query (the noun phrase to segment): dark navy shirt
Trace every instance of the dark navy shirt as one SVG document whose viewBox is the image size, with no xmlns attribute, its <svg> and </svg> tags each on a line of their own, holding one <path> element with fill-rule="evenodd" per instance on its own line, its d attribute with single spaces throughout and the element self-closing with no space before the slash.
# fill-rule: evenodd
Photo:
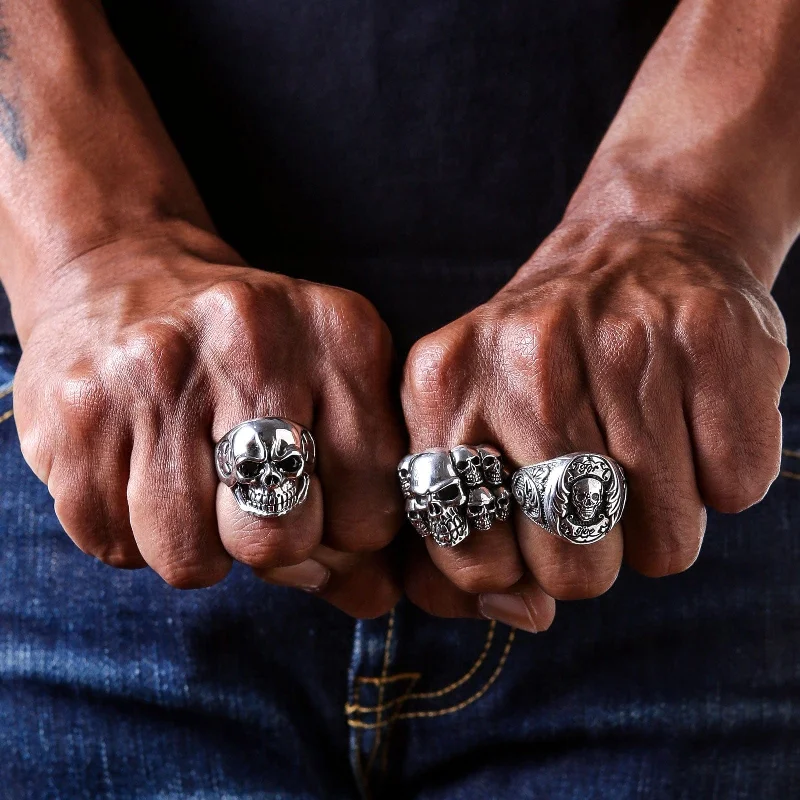
<svg viewBox="0 0 800 800">
<path fill-rule="evenodd" d="M 371 297 L 392 328 L 401 351 L 418 336 L 491 296 L 554 227 L 645 54 L 672 12 L 674 1 L 594 0 L 139 0 L 105 0 L 112 26 L 148 87 L 223 236 L 254 265 L 354 288 Z"/>
</svg>

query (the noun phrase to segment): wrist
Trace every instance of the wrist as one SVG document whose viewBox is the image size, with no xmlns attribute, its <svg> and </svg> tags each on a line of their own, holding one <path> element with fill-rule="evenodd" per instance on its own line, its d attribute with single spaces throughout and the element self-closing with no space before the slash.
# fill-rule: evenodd
<svg viewBox="0 0 800 800">
<path fill-rule="evenodd" d="M 200 266 L 205 262 L 210 265 L 245 266 L 240 256 L 213 233 L 204 228 L 175 217 L 149 220 L 107 236 L 95 236 L 68 259 L 41 263 L 38 269 L 25 269 L 16 271 L 12 280 L 3 282 L 10 300 L 16 330 L 23 345 L 38 322 L 51 318 L 66 309 L 73 311 L 92 302 L 98 296 L 123 284 L 147 283 L 155 292 L 154 284 L 166 277 L 175 277 L 190 260 Z"/>
<path fill-rule="evenodd" d="M 701 176 L 699 169 L 682 164 L 680 159 L 671 160 L 655 159 L 649 163 L 624 151 L 606 152 L 601 150 L 595 157 L 573 196 L 565 213 L 563 223 L 567 225 L 594 223 L 599 226 L 626 224 L 652 230 L 656 229 L 715 244 L 744 265 L 764 286 L 771 287 L 793 239 L 782 226 L 763 222 L 760 209 L 755 209 L 753 199 L 730 191 L 724 180 L 716 181 L 707 173 Z"/>
</svg>

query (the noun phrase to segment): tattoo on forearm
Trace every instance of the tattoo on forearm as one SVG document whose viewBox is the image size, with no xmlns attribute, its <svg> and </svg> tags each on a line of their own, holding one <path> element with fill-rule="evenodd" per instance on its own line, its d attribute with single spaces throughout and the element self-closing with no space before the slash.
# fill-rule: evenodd
<svg viewBox="0 0 800 800">
<path fill-rule="evenodd" d="M 18 112 L 10 102 L 0 93 L 0 134 L 6 141 L 11 148 L 14 154 L 20 161 L 24 161 L 27 157 L 27 146 L 22 133 L 22 127 Z"/>
<path fill-rule="evenodd" d="M 23 161 L 27 158 L 28 151 L 26 142 L 24 137 L 21 119 L 19 111 L 11 101 L 0 91 L 0 134 L 9 146 L 18 160 Z M 0 0 L 0 62 L 11 62 L 10 50 L 12 38 L 8 28 L 4 24 L 3 14 L 4 9 L 2 0 Z M 0 63 L 0 70 L 4 65 Z"/>
<path fill-rule="evenodd" d="M 0 6 L 0 61 L 10 61 L 9 49 L 10 49 L 11 38 L 8 29 L 2 25 L 2 9 Z"/>
</svg>

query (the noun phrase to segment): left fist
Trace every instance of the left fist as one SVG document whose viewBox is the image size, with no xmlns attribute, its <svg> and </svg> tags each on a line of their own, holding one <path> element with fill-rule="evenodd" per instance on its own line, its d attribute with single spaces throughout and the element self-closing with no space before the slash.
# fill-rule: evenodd
<svg viewBox="0 0 800 800">
<path fill-rule="evenodd" d="M 600 541 L 584 548 L 548 534 L 516 511 L 513 520 L 474 534 L 456 548 L 440 548 L 427 539 L 428 560 L 421 541 L 410 563 L 406 589 L 412 600 L 431 613 L 447 616 L 490 616 L 524 628 L 541 629 L 551 623 L 556 599 L 590 598 L 606 591 L 616 579 L 623 558 L 645 576 L 662 576 L 686 570 L 698 556 L 705 528 L 707 505 L 723 512 L 738 512 L 759 501 L 779 472 L 782 421 L 777 407 L 789 360 L 782 317 L 767 290 L 734 253 L 704 235 L 640 226 L 628 222 L 590 229 L 587 225 L 561 225 L 505 288 L 483 306 L 416 343 L 406 363 L 402 397 L 413 453 L 435 446 L 489 442 L 503 450 L 509 466 L 525 465 L 577 451 L 612 455 L 628 473 L 629 497 L 623 522 Z"/>
</svg>

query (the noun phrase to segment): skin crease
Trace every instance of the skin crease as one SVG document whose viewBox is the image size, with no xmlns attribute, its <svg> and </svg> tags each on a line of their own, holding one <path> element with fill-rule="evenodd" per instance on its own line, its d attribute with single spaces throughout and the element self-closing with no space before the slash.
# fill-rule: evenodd
<svg viewBox="0 0 800 800">
<path fill-rule="evenodd" d="M 6 0 L 2 7 L 7 57 L 0 66 L 0 93 L 15 110 L 0 153 L 0 268 L 24 351 L 15 384 L 15 411 L 24 457 L 52 492 L 63 526 L 83 550 L 117 567 L 151 566 L 175 587 L 207 586 L 223 578 L 234 558 L 249 564 L 264 580 L 310 588 L 356 616 L 373 616 L 391 608 L 400 591 L 389 544 L 398 528 L 402 508 L 393 470 L 407 443 L 390 389 L 391 346 L 386 328 L 366 300 L 350 293 L 250 269 L 217 237 L 205 209 L 139 81 L 92 0 Z M 704 504 L 734 512 L 760 499 L 777 472 L 780 443 L 779 391 L 788 366 L 783 323 L 767 291 L 797 230 L 800 208 L 797 109 L 785 100 L 800 78 L 796 46 L 800 24 L 797 0 L 685 0 L 651 52 L 559 226 L 505 289 L 487 303 L 418 343 L 406 363 L 402 397 L 411 447 L 486 441 L 500 444 L 515 465 L 575 450 L 611 452 L 626 468 L 632 487 L 624 526 L 589 548 L 576 547 L 536 529 L 522 517 L 444 551 L 413 538 L 405 576 L 405 591 L 419 606 L 439 616 L 490 616 L 530 630 L 545 630 L 555 617 L 554 598 L 592 597 L 612 585 L 623 557 L 646 575 L 665 575 L 687 568 L 698 554 L 705 522 Z M 313 427 L 320 456 L 319 472 L 301 515 L 270 522 L 242 516 L 212 473 L 212 441 L 245 417 L 280 414 Z M 770 138 L 769 158 L 760 155 L 766 130 Z"/>
</svg>

